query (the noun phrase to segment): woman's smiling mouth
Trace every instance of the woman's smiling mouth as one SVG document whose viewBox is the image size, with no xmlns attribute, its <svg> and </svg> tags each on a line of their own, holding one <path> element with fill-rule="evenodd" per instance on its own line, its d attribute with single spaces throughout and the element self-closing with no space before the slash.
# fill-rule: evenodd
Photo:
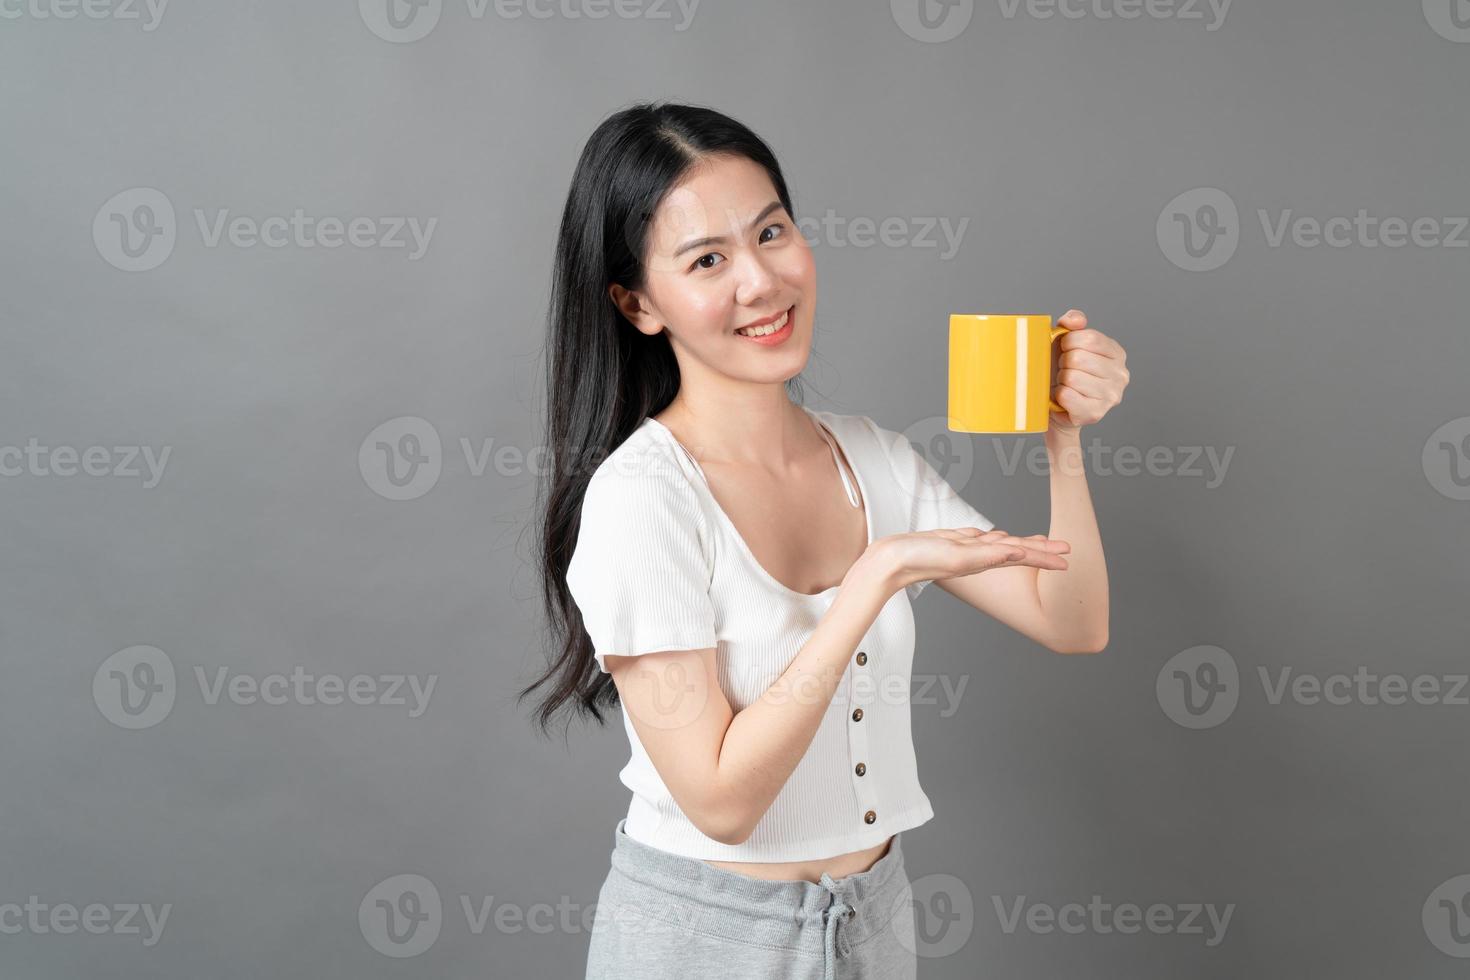
<svg viewBox="0 0 1470 980">
<path fill-rule="evenodd" d="M 791 314 L 794 310 L 794 306 L 755 325 L 738 328 L 736 332 L 739 336 L 767 345 L 779 343 L 791 334 Z"/>
</svg>

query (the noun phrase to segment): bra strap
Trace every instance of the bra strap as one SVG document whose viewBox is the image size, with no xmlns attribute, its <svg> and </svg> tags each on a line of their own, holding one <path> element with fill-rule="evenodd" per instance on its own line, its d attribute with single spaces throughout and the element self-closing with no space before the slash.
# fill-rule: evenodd
<svg viewBox="0 0 1470 980">
<path fill-rule="evenodd" d="M 849 501 L 852 507 L 859 508 L 861 504 L 849 479 L 847 472 L 842 463 L 837 451 L 837 447 L 823 425 L 814 418 L 813 420 L 822 436 L 827 443 L 831 451 Z"/>
</svg>

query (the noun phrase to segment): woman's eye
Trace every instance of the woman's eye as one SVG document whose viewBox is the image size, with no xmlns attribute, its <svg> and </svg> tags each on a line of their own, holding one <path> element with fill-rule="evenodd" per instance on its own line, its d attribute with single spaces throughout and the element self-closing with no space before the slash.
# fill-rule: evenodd
<svg viewBox="0 0 1470 980">
<path fill-rule="evenodd" d="M 698 269 L 707 270 L 712 268 L 724 258 L 718 253 L 706 253 L 695 260 L 690 266 L 690 270 Z M 774 239 L 784 233 L 785 227 L 783 223 L 777 222 L 763 228 L 759 238 L 760 243 L 764 244 Z"/>
</svg>

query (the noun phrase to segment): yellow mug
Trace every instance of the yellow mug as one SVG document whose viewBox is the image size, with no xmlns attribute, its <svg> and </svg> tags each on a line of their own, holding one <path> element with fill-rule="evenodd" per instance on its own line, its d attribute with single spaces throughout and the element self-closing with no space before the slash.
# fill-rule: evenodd
<svg viewBox="0 0 1470 980">
<path fill-rule="evenodd" d="M 950 319 L 948 427 L 951 431 L 986 433 L 1044 433 L 1049 428 L 1049 411 L 1065 412 L 1050 396 L 1052 344 L 1067 328 L 1059 325 L 1053 328 L 1050 315 L 1028 314 L 951 314 Z"/>
</svg>

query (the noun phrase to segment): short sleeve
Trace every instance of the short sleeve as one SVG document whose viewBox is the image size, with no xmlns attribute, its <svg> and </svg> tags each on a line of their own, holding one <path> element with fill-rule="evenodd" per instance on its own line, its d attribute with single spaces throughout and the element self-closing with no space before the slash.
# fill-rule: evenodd
<svg viewBox="0 0 1470 980">
<path fill-rule="evenodd" d="M 703 649 L 716 646 L 713 606 L 709 592 L 713 569 L 708 559 L 706 526 L 692 487 L 678 475 L 653 469 L 624 474 L 611 468 L 594 473 L 584 496 L 577 540 L 565 579 L 580 612 L 600 669 L 606 674 L 605 654 L 634 655 L 674 650 Z"/>
<path fill-rule="evenodd" d="M 975 527 L 988 531 L 995 526 L 993 522 L 959 495 L 953 487 L 913 445 L 904 434 L 885 429 L 868 419 L 883 446 L 890 473 L 896 484 L 895 492 L 903 510 L 907 511 L 907 531 L 914 532 L 946 528 Z M 924 580 L 908 585 L 910 599 L 916 598 L 930 580 Z"/>
</svg>

